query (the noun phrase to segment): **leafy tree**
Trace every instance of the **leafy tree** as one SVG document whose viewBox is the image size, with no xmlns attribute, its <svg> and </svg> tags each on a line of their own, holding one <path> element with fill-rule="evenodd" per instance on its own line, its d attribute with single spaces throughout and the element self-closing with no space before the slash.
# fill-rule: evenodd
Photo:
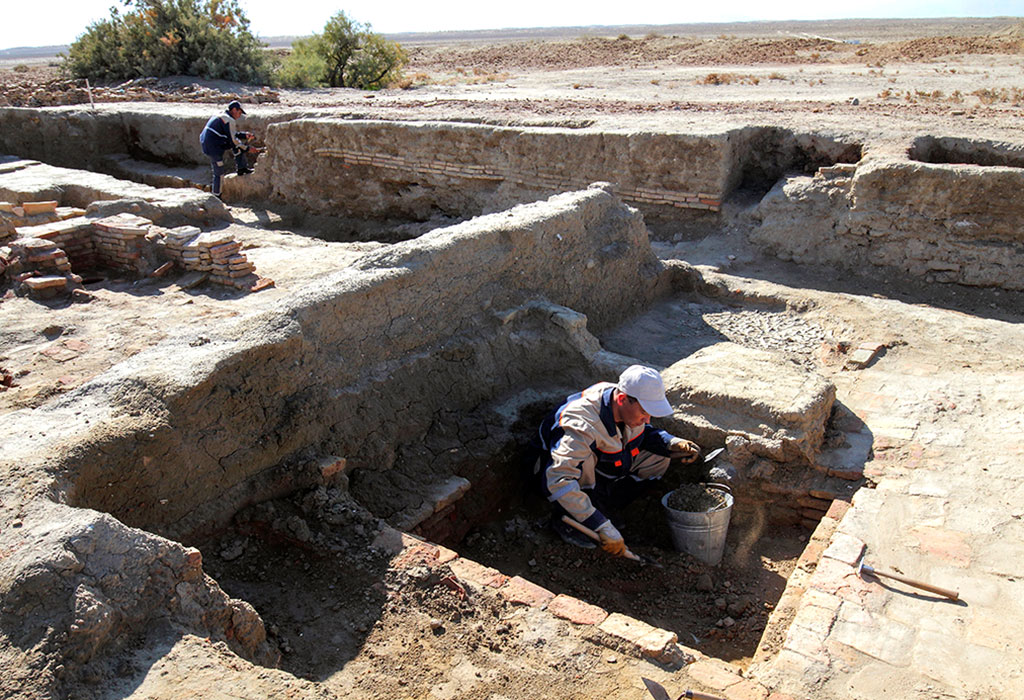
<svg viewBox="0 0 1024 700">
<path fill-rule="evenodd" d="M 349 87 L 370 90 L 380 89 L 398 80 L 409 59 L 401 46 L 373 32 L 368 24 L 364 25 L 347 17 L 344 12 L 338 12 L 326 23 L 323 33 L 293 43 L 293 51 L 285 60 L 276 78 L 280 85 L 291 87 L 328 86 L 333 87 Z"/>
<path fill-rule="evenodd" d="M 63 59 L 62 70 L 75 77 L 83 77 L 101 81 L 182 74 L 253 83 L 265 83 L 270 69 L 262 44 L 249 32 L 249 22 L 236 0 L 124 0 L 125 7 L 132 9 L 122 14 L 112 7 L 110 18 L 94 22 L 70 47 Z"/>
<path fill-rule="evenodd" d="M 327 63 L 320 46 L 320 38 L 317 34 L 311 37 L 299 39 L 292 43 L 292 51 L 284 60 L 275 74 L 274 79 L 275 84 L 284 87 L 318 87 L 327 85 Z"/>
</svg>

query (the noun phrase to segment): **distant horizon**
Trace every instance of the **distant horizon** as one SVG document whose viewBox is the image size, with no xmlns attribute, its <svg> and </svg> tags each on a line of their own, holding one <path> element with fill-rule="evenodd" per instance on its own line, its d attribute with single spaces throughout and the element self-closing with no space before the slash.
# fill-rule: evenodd
<svg viewBox="0 0 1024 700">
<path fill-rule="evenodd" d="M 250 22 L 250 32 L 261 38 L 308 36 L 321 31 L 329 18 L 342 8 L 348 17 L 386 35 L 517 31 L 530 29 L 644 26 L 855 20 L 905 19 L 912 20 L 1017 18 L 1024 15 L 1024 0 L 861 0 L 854 9 L 846 5 L 839 8 L 816 0 L 792 0 L 779 6 L 754 0 L 727 0 L 693 7 L 669 6 L 661 0 L 635 0 L 625 3 L 602 0 L 563 0 L 557 4 L 546 0 L 519 0 L 514 4 L 480 3 L 475 0 L 446 0 L 433 4 L 395 0 L 385 4 L 372 0 L 348 0 L 341 8 L 336 0 L 305 0 L 301 3 L 282 3 L 269 0 L 239 0 L 240 7 Z M 51 0 L 46 6 L 45 18 L 29 3 L 15 3 L 5 8 L 5 21 L 0 27 L 0 50 L 70 46 L 91 24 L 110 18 L 111 0 Z M 114 0 L 122 13 L 130 9 Z"/>
<path fill-rule="evenodd" d="M 537 34 L 550 33 L 555 34 L 576 30 L 599 33 L 603 30 L 610 30 L 614 33 L 630 29 L 650 30 L 654 28 L 728 26 L 787 24 L 826 24 L 851 23 L 876 24 L 880 22 L 936 22 L 1005 21 L 1009 23 L 1024 22 L 1024 15 L 995 15 L 991 16 L 977 16 L 860 18 L 744 20 L 722 21 L 652 23 L 646 22 L 622 24 L 587 24 L 505 27 L 425 31 L 379 32 L 389 38 L 447 36 L 497 35 L 510 33 Z M 58 44 L 26 45 L 0 48 L 0 58 L 10 58 L 12 52 L 29 55 L 34 51 L 36 57 L 51 56 L 69 47 L 72 42 Z M 262 35 L 254 33 L 260 41 L 272 46 L 287 45 L 290 41 L 312 35 L 313 31 L 303 34 L 290 34 Z"/>
</svg>

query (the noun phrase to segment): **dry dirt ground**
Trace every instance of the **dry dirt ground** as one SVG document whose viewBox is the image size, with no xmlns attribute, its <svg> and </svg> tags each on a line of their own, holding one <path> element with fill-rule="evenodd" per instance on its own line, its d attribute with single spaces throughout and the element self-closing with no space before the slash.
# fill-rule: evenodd
<svg viewBox="0 0 1024 700">
<path fill-rule="evenodd" d="M 409 87 L 372 93 L 344 90 L 275 91 L 181 79 L 96 88 L 93 99 L 225 102 L 231 94 L 253 102 L 332 108 L 361 117 L 641 128 L 647 123 L 701 129 L 765 121 L 785 125 L 846 124 L 894 141 L 909 131 L 1018 139 L 1024 103 L 1024 43 L 1018 19 L 918 23 L 799 25 L 725 35 L 696 33 L 500 41 L 426 42 L 410 46 Z M 621 675 L 607 670 L 641 662 L 592 645 L 581 646 L 565 631 L 493 596 L 464 590 L 422 570 L 391 571 L 364 548 L 375 522 L 353 505 L 347 540 L 324 552 L 270 526 L 274 513 L 240 518 L 231 530 L 202 545 L 207 570 L 230 594 L 250 601 L 261 612 L 283 654 L 281 668 L 299 678 L 252 668 L 197 638 L 167 639 L 163 660 L 129 656 L 110 674 L 134 679 L 118 697 L 184 697 L 233 677 L 239 697 L 248 674 L 279 697 L 642 697 L 643 689 L 618 687 Z M 136 281 L 98 272 L 83 301 L 35 302 L 7 291 L 0 299 L 0 412 L 37 406 L 182 328 L 240 314 L 382 244 L 373 242 L 326 242 L 267 208 L 233 207 L 233 231 L 259 272 L 276 280 L 277 287 L 249 296 L 208 287 L 184 289 L 177 278 Z M 742 546 L 754 528 L 741 520 L 731 531 L 725 564 L 714 571 L 670 550 L 666 534 L 652 526 L 656 499 L 632 511 L 627 535 L 638 552 L 659 561 L 665 569 L 606 561 L 599 552 L 575 552 L 549 534 L 539 513 L 528 507 L 480 527 L 456 547 L 464 555 L 549 588 L 675 631 L 682 643 L 743 666 L 747 663 L 808 534 L 805 530 L 761 532 L 753 551 Z M 953 286 L 929 287 L 909 281 L 849 277 L 839 290 L 832 275 L 761 257 L 744 243 L 742 218 L 727 221 L 728 233 L 698 240 L 684 230 L 659 232 L 657 252 L 726 273 L 737 288 L 754 288 L 761 279 L 788 285 L 791 297 L 802 297 L 834 338 L 869 335 L 878 322 L 870 308 L 850 306 L 839 291 L 949 311 L 949 338 L 929 333 L 930 321 L 909 312 L 901 321 L 922 357 L 939 364 L 962 314 L 1021 323 L 1024 302 L 1019 294 Z M 30 106 L 88 100 L 81 87 L 60 80 L 51 61 L 7 62 L 0 66 L 0 103 Z M 300 495 L 271 506 L 316 525 Z M 561 668 L 545 666 L 552 653 L 565 659 Z M 312 247 L 322 254 L 297 256 L 290 253 Z"/>
</svg>

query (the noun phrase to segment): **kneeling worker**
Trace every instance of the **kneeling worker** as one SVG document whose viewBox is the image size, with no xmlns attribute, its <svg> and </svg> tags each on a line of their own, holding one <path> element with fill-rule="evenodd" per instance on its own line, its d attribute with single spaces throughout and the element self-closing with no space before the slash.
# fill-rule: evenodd
<svg viewBox="0 0 1024 700">
<path fill-rule="evenodd" d="M 652 368 L 634 364 L 622 372 L 616 384 L 601 382 L 571 396 L 543 421 L 533 445 L 540 453 L 534 468 L 546 496 L 555 506 L 552 525 L 563 539 L 578 546 L 593 547 L 593 543 L 560 520 L 566 514 L 598 533 L 603 550 L 620 557 L 627 551 L 624 539 L 611 518 L 667 471 L 671 458 L 692 463 L 699 455 L 697 444 L 649 426 L 650 417 L 664 417 L 672 413 L 660 374 Z"/>
</svg>

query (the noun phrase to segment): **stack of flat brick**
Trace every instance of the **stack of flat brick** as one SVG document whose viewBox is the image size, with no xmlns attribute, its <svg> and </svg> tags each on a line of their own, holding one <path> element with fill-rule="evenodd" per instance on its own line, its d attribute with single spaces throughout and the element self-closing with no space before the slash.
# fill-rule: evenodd
<svg viewBox="0 0 1024 700">
<path fill-rule="evenodd" d="M 200 253 L 197 241 L 201 231 L 197 226 L 182 226 L 173 229 L 159 228 L 155 230 L 162 235 L 162 244 L 165 254 L 183 269 L 194 270 L 200 270 Z"/>
<path fill-rule="evenodd" d="M 79 268 L 90 268 L 96 266 L 96 254 L 92 239 L 92 220 L 81 215 L 74 217 L 36 225 L 22 226 L 17 229 L 19 236 L 48 240 L 64 250 L 72 265 Z"/>
<path fill-rule="evenodd" d="M 14 281 L 23 285 L 34 298 L 49 298 L 66 290 L 69 285 L 81 283 L 81 277 L 72 273 L 70 261 L 64 251 L 51 241 L 38 238 L 20 238 L 13 241 L 10 246 L 9 267 L 8 272 Z"/>
<path fill-rule="evenodd" d="M 184 226 L 173 229 L 157 229 L 163 237 L 163 247 L 167 255 L 184 269 L 208 273 L 211 281 L 243 290 L 256 291 L 274 285 L 273 280 L 256 276 L 254 266 L 241 251 L 241 244 L 228 232 L 202 232 L 196 227 Z"/>
<path fill-rule="evenodd" d="M 31 255 L 22 244 L 6 257 L 4 267 L 8 275 L 19 275 L 18 283 L 52 272 L 77 277 L 71 273 L 72 264 L 80 269 L 104 266 L 127 270 L 142 275 L 155 267 L 155 276 L 170 268 L 170 263 L 159 264 L 163 255 L 183 269 L 208 273 L 211 281 L 247 291 L 257 291 L 273 285 L 273 280 L 256 276 L 254 266 L 241 251 L 241 243 L 227 232 L 203 232 L 193 225 L 169 229 L 156 226 L 148 219 L 128 212 L 97 219 L 84 216 L 84 210 L 58 206 L 56 201 L 44 202 L 27 202 L 21 205 L 0 202 L 0 216 L 6 228 L 0 230 L 0 243 L 15 235 L 21 240 L 33 240 Z M 44 260 L 60 262 L 60 267 L 54 263 L 49 271 L 34 265 Z M 66 288 L 55 280 L 49 280 L 47 289 Z M 17 271 L 8 263 L 18 259 Z M 24 283 L 31 288 L 41 282 Z"/>
<path fill-rule="evenodd" d="M 24 229 L 81 216 L 86 212 L 81 209 L 70 207 L 59 207 L 57 201 L 38 201 L 19 204 L 7 202 L 0 202 L 0 242 L 17 237 L 38 237 Z"/>
<path fill-rule="evenodd" d="M 133 270 L 140 273 L 144 272 L 143 246 L 152 223 L 149 219 L 128 213 L 122 213 L 96 220 L 92 223 L 92 239 L 97 254 L 102 262 L 117 268 Z"/>
<path fill-rule="evenodd" d="M 208 243 L 200 242 L 201 254 L 208 260 L 207 264 L 212 275 L 220 278 L 220 283 L 231 284 L 233 279 L 240 279 L 253 274 L 254 267 L 241 250 L 241 243 L 228 237 L 215 239 L 211 236 Z"/>
</svg>

